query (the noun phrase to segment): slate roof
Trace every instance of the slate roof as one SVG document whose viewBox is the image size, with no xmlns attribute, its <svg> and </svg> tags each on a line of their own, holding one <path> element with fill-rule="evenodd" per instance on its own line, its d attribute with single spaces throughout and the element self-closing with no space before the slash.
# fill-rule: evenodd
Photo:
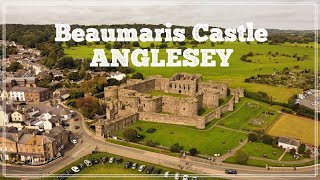
<svg viewBox="0 0 320 180">
<path fill-rule="evenodd" d="M 280 137 L 279 136 L 278 142 L 291 145 L 299 147 L 301 143 L 300 141 L 292 138 L 286 137 L 282 137 L 284 136 Z"/>
</svg>

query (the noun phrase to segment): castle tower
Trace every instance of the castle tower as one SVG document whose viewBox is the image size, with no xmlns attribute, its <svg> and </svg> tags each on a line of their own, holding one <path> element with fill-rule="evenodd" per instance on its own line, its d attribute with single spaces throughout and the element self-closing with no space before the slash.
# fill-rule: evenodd
<svg viewBox="0 0 320 180">
<path fill-rule="evenodd" d="M 112 101 L 109 101 L 105 104 L 107 105 L 106 110 L 106 121 L 109 122 L 113 121 L 114 120 L 117 113 L 118 113 L 117 108 Z"/>
<path fill-rule="evenodd" d="M 118 99 L 118 95 L 119 87 L 117 86 L 111 86 L 104 88 L 104 96 L 105 98 Z"/>
<path fill-rule="evenodd" d="M 104 124 L 100 119 L 96 125 L 95 124 L 96 136 L 100 137 L 104 137 Z"/>
</svg>

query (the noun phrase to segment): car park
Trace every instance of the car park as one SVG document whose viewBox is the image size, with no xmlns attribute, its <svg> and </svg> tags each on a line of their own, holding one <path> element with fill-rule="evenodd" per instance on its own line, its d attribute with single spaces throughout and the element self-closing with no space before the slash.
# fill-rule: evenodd
<svg viewBox="0 0 320 180">
<path fill-rule="evenodd" d="M 121 164 L 123 161 L 124 160 L 120 157 L 116 159 L 116 164 Z"/>
<path fill-rule="evenodd" d="M 146 173 L 149 174 L 153 171 L 154 167 L 152 166 L 151 166 L 146 169 Z"/>
<path fill-rule="evenodd" d="M 164 178 L 169 178 L 170 174 L 170 171 L 166 171 L 164 175 Z"/>
<path fill-rule="evenodd" d="M 109 163 L 112 164 L 113 163 L 115 158 L 113 157 L 112 156 L 109 160 Z"/>
<path fill-rule="evenodd" d="M 225 172 L 225 174 L 237 174 L 237 171 L 234 169 L 226 169 Z"/>
<path fill-rule="evenodd" d="M 161 174 L 162 170 L 160 167 L 159 169 L 155 170 L 154 174 Z"/>
<path fill-rule="evenodd" d="M 189 176 L 187 175 L 183 175 L 183 180 L 188 180 L 189 178 Z"/>
<path fill-rule="evenodd" d="M 81 172 L 80 171 L 80 170 L 77 166 L 73 166 L 72 168 L 71 166 L 71 170 L 75 173 Z"/>
<path fill-rule="evenodd" d="M 146 166 L 145 165 L 141 165 L 138 169 L 139 172 L 145 171 L 144 170 Z"/>
<path fill-rule="evenodd" d="M 174 178 L 175 180 L 179 180 L 180 176 L 180 173 L 178 172 L 176 172 Z"/>
<path fill-rule="evenodd" d="M 137 169 L 138 165 L 137 163 L 133 163 L 132 168 L 133 169 Z"/>
<path fill-rule="evenodd" d="M 132 162 L 129 161 L 125 163 L 125 168 L 127 169 L 131 167 L 132 166 Z"/>
<path fill-rule="evenodd" d="M 92 166 L 92 162 L 89 160 L 84 160 L 84 163 L 87 167 Z"/>
</svg>

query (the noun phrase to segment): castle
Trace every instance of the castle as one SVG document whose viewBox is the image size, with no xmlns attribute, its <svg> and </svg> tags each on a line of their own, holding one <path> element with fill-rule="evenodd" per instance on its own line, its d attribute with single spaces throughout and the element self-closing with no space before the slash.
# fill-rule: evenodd
<svg viewBox="0 0 320 180">
<path fill-rule="evenodd" d="M 106 104 L 106 120 L 101 120 L 95 124 L 96 136 L 109 136 L 113 132 L 126 127 L 138 120 L 182 125 L 193 126 L 200 129 L 204 129 L 206 124 L 215 119 L 220 118 L 222 114 L 228 111 L 233 111 L 234 104 L 239 102 L 239 97 L 244 97 L 244 89 L 240 88 L 234 89 L 229 89 L 226 83 L 208 81 L 202 82 L 202 74 L 196 74 L 178 73 L 169 78 L 164 78 L 160 76 L 151 76 L 144 80 L 132 79 L 120 86 L 109 86 L 104 89 L 104 100 Z M 222 105 L 218 104 L 220 99 L 226 99 L 228 95 L 232 95 L 231 99 Z M 199 111 L 204 109 L 211 110 L 205 114 L 199 117 Z M 154 91 L 162 92 L 163 94 L 159 96 L 152 96 L 150 93 Z"/>
</svg>

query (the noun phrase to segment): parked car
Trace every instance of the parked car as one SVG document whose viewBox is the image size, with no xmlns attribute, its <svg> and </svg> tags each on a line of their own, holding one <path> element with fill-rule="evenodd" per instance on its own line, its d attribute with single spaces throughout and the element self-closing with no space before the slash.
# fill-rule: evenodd
<svg viewBox="0 0 320 180">
<path fill-rule="evenodd" d="M 154 174 L 161 174 L 162 170 L 160 167 L 159 169 L 155 170 Z"/>
<path fill-rule="evenodd" d="M 138 169 L 139 172 L 145 171 L 144 170 L 146 166 L 145 165 L 141 165 Z"/>
<path fill-rule="evenodd" d="M 85 168 L 85 165 L 81 163 L 81 165 L 80 163 L 77 167 L 81 170 Z"/>
<path fill-rule="evenodd" d="M 93 165 L 100 163 L 99 162 L 99 160 L 94 158 L 95 159 L 91 159 L 93 160 L 91 161 Z"/>
<path fill-rule="evenodd" d="M 113 163 L 115 158 L 113 157 L 112 156 L 109 160 L 109 163 L 112 164 Z"/>
<path fill-rule="evenodd" d="M 187 175 L 183 175 L 183 180 L 188 180 L 189 178 L 189 176 Z"/>
<path fill-rule="evenodd" d="M 132 162 L 129 161 L 125 163 L 125 168 L 127 169 L 131 167 L 132 166 Z"/>
<path fill-rule="evenodd" d="M 102 157 L 101 160 L 102 163 L 106 163 L 108 159 L 107 157 Z"/>
<path fill-rule="evenodd" d="M 181 173 L 177 172 L 176 171 L 174 179 L 177 180 L 179 180 L 180 176 L 180 174 Z"/>
<path fill-rule="evenodd" d="M 133 163 L 132 168 L 132 169 L 136 169 L 138 166 L 138 164 L 137 163 Z"/>
<path fill-rule="evenodd" d="M 234 169 L 226 169 L 225 172 L 225 174 L 237 174 L 237 171 Z"/>
<path fill-rule="evenodd" d="M 123 161 L 124 160 L 120 157 L 116 159 L 116 164 L 121 164 Z"/>
<path fill-rule="evenodd" d="M 75 129 L 80 129 L 80 126 L 75 126 Z"/>
<path fill-rule="evenodd" d="M 84 163 L 87 167 L 92 166 L 92 162 L 89 160 L 84 160 Z"/>
<path fill-rule="evenodd" d="M 151 166 L 146 169 L 146 173 L 149 174 L 153 171 L 154 167 L 152 166 Z"/>
<path fill-rule="evenodd" d="M 80 170 L 77 166 L 73 166 L 72 168 L 71 166 L 71 170 L 76 173 L 80 172 Z"/>
<path fill-rule="evenodd" d="M 72 139 L 71 141 L 73 144 L 77 144 L 77 140 L 76 139 Z"/>
<path fill-rule="evenodd" d="M 164 178 L 169 178 L 171 173 L 169 172 L 171 171 L 166 171 L 164 175 Z"/>
</svg>

